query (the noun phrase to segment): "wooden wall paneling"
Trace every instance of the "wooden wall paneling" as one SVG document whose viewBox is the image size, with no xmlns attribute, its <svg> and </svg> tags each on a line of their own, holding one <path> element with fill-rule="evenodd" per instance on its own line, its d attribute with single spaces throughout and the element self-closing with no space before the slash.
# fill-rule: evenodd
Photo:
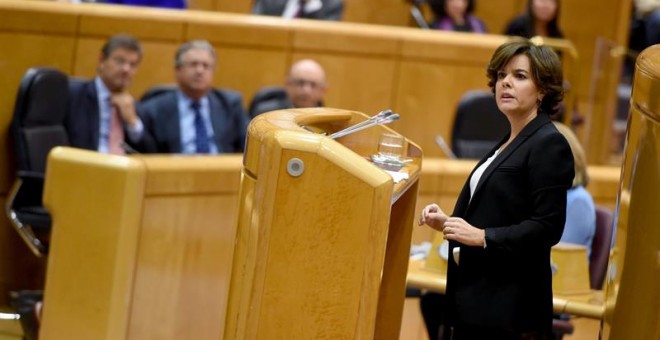
<svg viewBox="0 0 660 340">
<path fill-rule="evenodd" d="M 130 312 L 131 317 L 128 339 L 221 339 L 224 329 L 224 322 L 233 252 L 234 228 L 237 205 L 237 196 L 234 192 L 225 194 L 215 193 L 200 195 L 171 195 L 147 197 L 145 201 L 143 223 L 140 235 L 141 242 L 137 259 L 132 308 Z"/>
<path fill-rule="evenodd" d="M 188 10 L 216 11 L 215 10 L 221 11 L 217 8 L 218 4 L 222 3 L 222 0 L 190 0 L 186 3 L 188 3 Z"/>
<path fill-rule="evenodd" d="M 177 42 L 182 40 L 184 32 L 184 23 L 187 17 L 186 12 L 157 8 L 113 5 L 95 4 L 81 13 L 80 20 L 79 35 L 83 36 L 108 37 L 114 34 L 121 33 L 128 33 L 141 40 L 155 40 L 172 41 Z"/>
<path fill-rule="evenodd" d="M 244 1 L 222 0 L 217 0 L 215 6 L 215 10 L 222 12 L 235 13 L 246 14 L 250 14 L 252 10 L 252 6 L 253 2 L 252 0 Z"/>
<path fill-rule="evenodd" d="M 316 60 L 324 67 L 327 76 L 328 86 L 324 102 L 326 106 L 363 112 L 370 116 L 382 110 L 393 107 L 392 98 L 394 87 L 394 76 L 396 65 L 393 59 L 387 58 L 368 58 L 360 56 L 345 56 L 327 53 L 293 53 L 293 61 L 308 58 Z"/>
<path fill-rule="evenodd" d="M 358 24 L 351 24 L 341 25 L 334 23 L 326 23 L 322 25 L 314 25 L 302 22 L 294 26 L 293 45 L 293 61 L 305 58 L 311 58 L 316 60 L 324 67 L 328 80 L 328 88 L 325 102 L 326 106 L 359 111 L 371 115 L 382 110 L 393 106 L 393 98 L 396 80 L 397 67 L 396 62 L 400 38 L 396 30 Z"/>
<path fill-rule="evenodd" d="M 345 0 L 343 22 L 365 23 L 382 25 L 403 26 L 411 26 L 413 21 L 410 15 L 410 3 L 405 0 Z"/>
<path fill-rule="evenodd" d="M 608 63 L 599 80 L 602 84 L 595 93 L 593 104 L 594 108 L 589 112 L 589 97 L 594 85 L 591 80 L 593 75 L 592 69 L 595 54 L 596 38 L 600 37 L 610 40 L 620 47 L 627 47 L 630 15 L 632 0 L 607 0 L 605 1 L 562 1 L 561 7 L 560 25 L 567 39 L 571 40 L 578 50 L 580 75 L 578 92 L 579 108 L 581 112 L 587 119 L 585 126 L 587 140 L 583 140 L 590 163 L 605 164 L 609 162 L 609 148 L 613 117 L 616 103 L 616 87 L 620 78 L 622 56 L 615 57 Z M 610 55 L 608 50 L 604 55 Z"/>
<path fill-rule="evenodd" d="M 291 37 L 290 29 L 279 19 L 264 17 L 249 17 L 255 25 L 245 25 L 246 15 L 226 15 L 220 18 L 201 17 L 188 25 L 185 40 L 205 39 L 210 41 L 214 46 L 218 55 L 218 63 L 214 77 L 214 85 L 239 91 L 243 94 L 244 104 L 247 108 L 255 92 L 265 85 L 282 85 L 289 66 Z M 243 67 L 236 67 L 236 65 L 246 65 Z"/>
</svg>

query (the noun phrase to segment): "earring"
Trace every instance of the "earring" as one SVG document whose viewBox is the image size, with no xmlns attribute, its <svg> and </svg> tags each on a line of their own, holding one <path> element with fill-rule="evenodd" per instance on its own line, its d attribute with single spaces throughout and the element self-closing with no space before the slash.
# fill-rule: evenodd
<svg viewBox="0 0 660 340">
<path fill-rule="evenodd" d="M 537 100 L 537 106 L 540 106 L 542 102 L 542 101 L 539 97 Z"/>
</svg>

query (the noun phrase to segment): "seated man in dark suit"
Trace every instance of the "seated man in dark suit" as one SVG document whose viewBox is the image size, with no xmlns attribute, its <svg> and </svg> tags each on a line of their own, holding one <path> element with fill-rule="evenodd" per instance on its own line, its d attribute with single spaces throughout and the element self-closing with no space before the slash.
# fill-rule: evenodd
<svg viewBox="0 0 660 340">
<path fill-rule="evenodd" d="M 256 0 L 253 7 L 253 13 L 261 15 L 280 16 L 284 18 L 299 18 L 329 20 L 341 20 L 344 7 L 343 0 Z"/>
<path fill-rule="evenodd" d="M 253 118 L 258 115 L 265 112 L 282 109 L 293 108 L 318 107 L 323 106 L 323 99 L 326 89 L 326 81 L 325 72 L 321 65 L 315 61 L 310 59 L 303 59 L 293 64 L 287 75 L 284 88 L 278 87 L 267 87 L 259 91 L 255 96 L 250 106 L 250 116 Z"/>
<path fill-rule="evenodd" d="M 243 152 L 249 119 L 243 107 L 241 94 L 233 91 L 212 89 L 213 74 L 216 66 L 216 54 L 212 45 L 206 41 L 197 40 L 185 43 L 179 47 L 175 57 L 175 74 L 178 88 L 148 99 L 140 104 L 138 108 L 139 115 L 144 127 L 144 132 L 137 146 L 138 150 L 144 152 L 173 153 L 208 153 L 213 154 Z"/>
<path fill-rule="evenodd" d="M 82 81 L 78 79 L 71 79 L 69 83 L 70 90 L 69 111 L 64 123 L 72 146 L 107 153 L 124 154 L 124 136 L 134 137 L 141 132 L 142 127 L 135 110 L 134 100 L 127 90 L 136 72 L 142 56 L 141 46 L 137 40 L 129 35 L 121 34 L 110 37 L 102 48 L 97 67 L 97 76 L 91 81 Z"/>
</svg>

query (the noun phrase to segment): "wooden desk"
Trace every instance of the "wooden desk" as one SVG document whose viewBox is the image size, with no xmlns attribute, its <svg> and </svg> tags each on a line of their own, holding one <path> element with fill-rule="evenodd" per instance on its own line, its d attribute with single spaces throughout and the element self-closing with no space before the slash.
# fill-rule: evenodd
<svg viewBox="0 0 660 340">
<path fill-rule="evenodd" d="M 604 312 L 604 300 L 602 291 L 593 291 L 587 294 L 579 294 L 567 296 L 561 296 L 555 295 L 553 299 L 553 312 L 560 314 L 568 314 L 596 319 L 602 319 Z M 406 282 L 409 287 L 418 288 L 440 293 L 444 293 L 446 288 L 446 275 L 438 272 L 432 272 L 423 268 L 424 261 L 418 260 L 410 260 L 408 268 L 408 273 Z"/>
</svg>

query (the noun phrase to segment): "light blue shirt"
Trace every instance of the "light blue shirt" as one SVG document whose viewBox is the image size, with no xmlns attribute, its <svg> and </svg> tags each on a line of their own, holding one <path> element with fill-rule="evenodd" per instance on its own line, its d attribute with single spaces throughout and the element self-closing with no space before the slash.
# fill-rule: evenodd
<svg viewBox="0 0 660 340">
<path fill-rule="evenodd" d="M 196 146 L 195 142 L 196 136 L 194 123 L 195 113 L 191 106 L 193 100 L 185 95 L 179 90 L 177 90 L 178 107 L 180 127 L 181 148 L 181 152 L 187 154 L 196 154 Z M 210 142 L 210 154 L 218 154 L 218 149 L 215 143 L 214 134 L 210 116 L 210 105 L 208 97 L 204 96 L 199 100 L 200 104 L 200 111 Z"/>
<path fill-rule="evenodd" d="M 587 246 L 589 257 L 591 253 L 592 240 L 595 234 L 596 225 L 595 208 L 593 200 L 588 191 L 582 186 L 578 186 L 567 190 L 567 200 L 566 221 L 563 233 L 560 242 L 565 242 L 584 245 Z"/>
</svg>

